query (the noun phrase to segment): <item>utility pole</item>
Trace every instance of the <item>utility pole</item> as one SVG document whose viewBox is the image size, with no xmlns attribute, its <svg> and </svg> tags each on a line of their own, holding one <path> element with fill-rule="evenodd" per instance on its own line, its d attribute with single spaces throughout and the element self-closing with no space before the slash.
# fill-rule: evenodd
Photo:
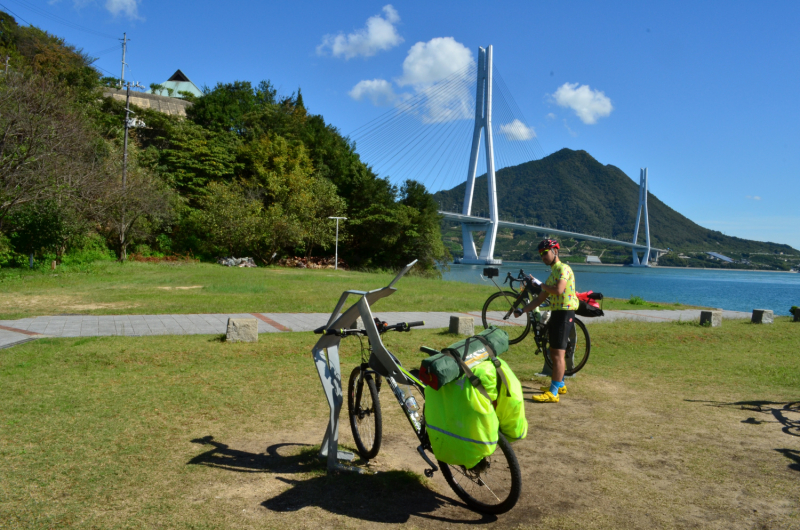
<svg viewBox="0 0 800 530">
<path fill-rule="evenodd" d="M 145 88 L 138 83 L 134 84 L 128 82 L 126 86 L 126 102 L 124 126 L 123 160 L 122 175 L 122 186 L 123 198 L 121 220 L 119 238 L 120 236 L 120 261 L 126 261 L 126 251 L 127 243 L 126 239 L 127 235 L 127 231 L 125 223 L 125 213 L 124 198 L 126 190 L 127 172 L 127 152 L 130 123 L 130 91 L 131 87 L 138 88 Z M 124 61 L 123 63 L 123 74 L 124 72 Z"/>
<path fill-rule="evenodd" d="M 118 39 L 122 41 L 122 65 L 120 83 L 120 88 L 123 88 L 125 84 L 124 79 L 124 75 L 126 63 L 126 55 L 127 43 L 129 39 L 127 39 L 127 34 L 123 32 L 123 39 Z"/>
</svg>

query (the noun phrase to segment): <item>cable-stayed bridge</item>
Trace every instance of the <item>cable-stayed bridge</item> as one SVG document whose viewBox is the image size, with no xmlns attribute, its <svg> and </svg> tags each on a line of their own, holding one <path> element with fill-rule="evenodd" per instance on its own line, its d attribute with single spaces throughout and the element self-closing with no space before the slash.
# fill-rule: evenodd
<svg viewBox="0 0 800 530">
<path fill-rule="evenodd" d="M 647 203 L 647 168 L 641 170 L 637 218 L 632 241 L 622 241 L 547 227 L 500 220 L 495 178 L 496 170 L 541 158 L 544 153 L 533 130 L 528 125 L 493 62 L 493 47 L 479 48 L 477 64 L 471 57 L 464 65 L 451 65 L 452 72 L 444 80 L 426 84 L 424 75 L 418 76 L 416 83 L 406 80 L 397 82 L 411 91 L 399 94 L 387 89 L 387 82 L 383 81 L 382 91 L 373 93 L 373 103 L 380 100 L 394 108 L 350 134 L 363 160 L 380 176 L 396 183 L 412 180 L 422 182 L 432 191 L 454 187 L 467 179 L 462 213 L 439 211 L 443 218 L 461 222 L 464 255 L 456 261 L 473 264 L 501 264 L 494 256 L 497 232 L 500 227 L 622 246 L 632 248 L 633 266 L 648 266 L 652 256 L 666 251 L 651 247 Z M 472 215 L 474 188 L 478 167 L 486 167 L 489 205 L 488 217 Z M 473 236 L 474 232 L 486 232 L 479 254 Z M 645 242 L 641 245 L 637 241 L 642 218 L 645 226 Z"/>
</svg>

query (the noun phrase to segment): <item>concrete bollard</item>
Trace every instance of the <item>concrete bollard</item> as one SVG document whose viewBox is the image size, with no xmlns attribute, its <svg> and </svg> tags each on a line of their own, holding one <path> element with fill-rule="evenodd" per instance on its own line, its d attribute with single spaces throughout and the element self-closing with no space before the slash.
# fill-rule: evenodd
<svg viewBox="0 0 800 530">
<path fill-rule="evenodd" d="M 470 336 L 474 335 L 474 317 L 450 316 L 449 332 L 451 333 Z"/>
<path fill-rule="evenodd" d="M 258 321 L 254 318 L 229 318 L 227 327 L 226 342 L 258 342 Z"/>
<path fill-rule="evenodd" d="M 700 318 L 700 325 L 709 325 L 712 327 L 717 327 L 721 326 L 722 318 L 722 311 L 715 310 L 717 311 L 701 311 Z"/>
<path fill-rule="evenodd" d="M 768 324 L 772 324 L 774 319 L 774 315 L 772 310 L 760 309 L 754 309 L 752 313 L 751 322 L 754 323 Z"/>
</svg>

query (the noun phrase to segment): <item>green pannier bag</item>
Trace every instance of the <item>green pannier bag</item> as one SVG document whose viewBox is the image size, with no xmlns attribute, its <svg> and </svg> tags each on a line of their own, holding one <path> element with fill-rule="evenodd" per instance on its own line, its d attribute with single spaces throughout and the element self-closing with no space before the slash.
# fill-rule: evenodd
<svg viewBox="0 0 800 530">
<path fill-rule="evenodd" d="M 473 369 L 473 373 L 479 377 L 490 398 L 496 403 L 496 413 L 498 417 L 500 430 L 511 443 L 527 437 L 528 424 L 525 415 L 523 394 L 521 384 L 519 380 L 504 360 L 498 359 L 507 384 L 500 385 L 502 379 L 498 377 L 498 370 L 494 367 L 492 362 L 484 362 Z"/>
<path fill-rule="evenodd" d="M 425 417 L 432 449 L 438 459 L 451 465 L 463 465 L 468 468 L 475 466 L 483 458 L 492 454 L 496 448 L 498 429 L 512 442 L 521 439 L 528 435 L 521 384 L 505 361 L 496 357 L 492 348 L 488 348 L 483 359 L 471 367 L 451 350 L 446 348 L 441 355 L 448 356 L 459 368 L 463 375 L 437 390 L 431 386 L 425 387 Z"/>
<path fill-rule="evenodd" d="M 488 348 L 492 348 L 496 357 L 508 351 L 508 335 L 506 331 L 496 327 L 491 326 L 479 334 L 453 344 L 442 350 L 443 353 L 434 355 L 423 360 L 420 369 L 420 380 L 437 390 L 465 373 L 453 357 L 458 356 L 467 366 L 471 368 L 490 358 Z"/>
<path fill-rule="evenodd" d="M 497 446 L 499 421 L 491 400 L 471 384 L 467 377 L 462 377 L 436 390 L 429 386 L 425 387 L 425 418 L 428 434 L 434 454 L 438 460 L 454 465 L 463 465 L 468 468 L 472 468 L 484 458 L 493 454 Z"/>
</svg>

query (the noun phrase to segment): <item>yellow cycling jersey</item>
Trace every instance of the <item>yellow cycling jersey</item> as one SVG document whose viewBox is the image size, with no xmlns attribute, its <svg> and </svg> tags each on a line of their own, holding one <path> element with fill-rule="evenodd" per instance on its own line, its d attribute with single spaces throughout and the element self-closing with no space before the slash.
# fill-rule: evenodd
<svg viewBox="0 0 800 530">
<path fill-rule="evenodd" d="M 560 295 L 549 294 L 550 310 L 577 310 L 579 306 L 579 301 L 576 294 L 575 277 L 571 268 L 565 263 L 558 261 L 551 266 L 551 273 L 545 284 L 549 286 L 555 286 L 562 279 L 567 282 L 564 292 Z"/>
</svg>

